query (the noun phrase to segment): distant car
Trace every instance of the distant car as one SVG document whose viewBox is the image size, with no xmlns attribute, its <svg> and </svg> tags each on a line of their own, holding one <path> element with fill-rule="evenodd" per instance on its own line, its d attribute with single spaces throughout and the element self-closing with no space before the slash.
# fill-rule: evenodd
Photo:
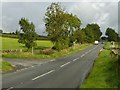
<svg viewBox="0 0 120 90">
<path fill-rule="evenodd" d="M 102 41 L 101 40 L 101 44 L 104 44 L 106 42 Z"/>
<path fill-rule="evenodd" d="M 94 44 L 97 45 L 100 43 L 97 41 L 95 41 Z"/>
</svg>

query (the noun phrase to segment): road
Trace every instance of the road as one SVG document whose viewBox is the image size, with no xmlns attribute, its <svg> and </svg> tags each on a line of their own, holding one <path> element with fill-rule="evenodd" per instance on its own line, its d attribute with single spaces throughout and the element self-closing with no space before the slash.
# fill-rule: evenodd
<svg viewBox="0 0 120 90">
<path fill-rule="evenodd" d="M 23 70 L 14 72 L 12 73 L 3 74 L 2 79 L 2 87 L 5 88 L 10 89 L 8 90 L 15 88 L 76 88 L 80 86 L 83 82 L 86 76 L 87 76 L 91 69 L 93 65 L 94 60 L 95 60 L 99 53 L 99 52 L 103 46 L 104 45 L 98 44 L 100 45 L 94 45 L 84 50 L 62 58 L 55 60 L 51 60 L 48 62 L 43 64 L 39 64 Z"/>
</svg>

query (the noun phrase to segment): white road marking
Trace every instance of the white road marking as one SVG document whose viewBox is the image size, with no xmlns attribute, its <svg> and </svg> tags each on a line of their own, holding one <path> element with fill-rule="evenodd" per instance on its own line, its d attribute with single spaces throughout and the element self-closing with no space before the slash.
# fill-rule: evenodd
<svg viewBox="0 0 120 90">
<path fill-rule="evenodd" d="M 80 56 L 82 57 L 86 55 L 84 54 L 82 55 Z"/>
<path fill-rule="evenodd" d="M 33 67 L 35 66 L 30 66 Z"/>
<path fill-rule="evenodd" d="M 86 55 L 88 52 L 85 52 Z"/>
<path fill-rule="evenodd" d="M 79 59 L 80 58 L 77 58 L 72 61 L 75 61 Z"/>
<path fill-rule="evenodd" d="M 72 60 L 74 61 L 78 60 L 76 59 Z"/>
<path fill-rule="evenodd" d="M 41 64 L 36 65 L 39 66 L 41 66 Z"/>
<path fill-rule="evenodd" d="M 51 61 L 51 62 L 56 60 L 54 59 L 49 61 Z"/>
<path fill-rule="evenodd" d="M 48 72 L 36 77 L 31 80 L 35 80 L 42 77 L 55 71 L 56 70 L 52 70 Z"/>
<path fill-rule="evenodd" d="M 13 88 L 15 87 L 11 87 L 6 90 L 14 89 Z"/>
<path fill-rule="evenodd" d="M 68 62 L 64 64 L 59 67 L 64 67 L 64 66 L 69 64 L 70 63 L 72 62 Z"/>
<path fill-rule="evenodd" d="M 91 52 L 91 50 L 88 51 Z"/>
</svg>

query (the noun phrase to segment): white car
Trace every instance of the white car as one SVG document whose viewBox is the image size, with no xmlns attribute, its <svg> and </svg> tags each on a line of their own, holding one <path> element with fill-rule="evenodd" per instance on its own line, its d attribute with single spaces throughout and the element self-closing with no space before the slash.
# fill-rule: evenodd
<svg viewBox="0 0 120 90">
<path fill-rule="evenodd" d="M 96 41 L 94 43 L 95 45 L 99 45 L 97 44 L 100 42 Z"/>
</svg>

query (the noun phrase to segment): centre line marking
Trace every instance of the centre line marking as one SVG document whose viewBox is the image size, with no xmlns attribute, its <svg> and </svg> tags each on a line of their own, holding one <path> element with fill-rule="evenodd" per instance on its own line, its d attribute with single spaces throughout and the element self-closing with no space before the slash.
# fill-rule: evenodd
<svg viewBox="0 0 120 90">
<path fill-rule="evenodd" d="M 36 77 L 31 80 L 35 80 L 42 77 L 55 71 L 56 70 L 52 70 L 48 72 Z"/>
<path fill-rule="evenodd" d="M 76 59 L 72 60 L 74 61 L 78 60 Z"/>
<path fill-rule="evenodd" d="M 85 52 L 86 55 L 88 52 Z"/>
<path fill-rule="evenodd" d="M 14 89 L 13 88 L 15 87 L 11 87 L 6 90 Z"/>
<path fill-rule="evenodd" d="M 91 52 L 91 50 L 88 51 Z"/>
<path fill-rule="evenodd" d="M 49 61 L 51 61 L 51 62 L 56 60 L 54 59 Z"/>
<path fill-rule="evenodd" d="M 64 64 L 59 67 L 63 67 L 68 64 L 72 62 L 68 62 Z"/>
<path fill-rule="evenodd" d="M 86 55 L 84 54 L 82 55 L 80 56 L 82 57 Z"/>
<path fill-rule="evenodd" d="M 80 58 L 77 58 L 72 61 L 75 61 L 79 59 Z"/>
</svg>

